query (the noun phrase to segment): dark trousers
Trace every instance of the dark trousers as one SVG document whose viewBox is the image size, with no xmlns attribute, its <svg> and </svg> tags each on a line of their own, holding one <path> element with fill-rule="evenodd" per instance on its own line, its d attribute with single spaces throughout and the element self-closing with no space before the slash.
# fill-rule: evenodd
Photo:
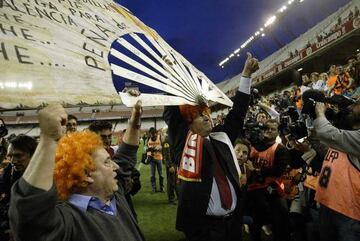
<svg viewBox="0 0 360 241">
<path fill-rule="evenodd" d="M 196 227 L 191 231 L 185 232 L 186 240 L 189 241 L 242 241 L 242 225 L 241 220 L 236 219 L 233 215 L 232 217 L 223 218 L 207 217 L 205 221 L 206 225 L 202 225 L 202 227 Z"/>
<path fill-rule="evenodd" d="M 325 206 L 321 205 L 320 208 L 320 217 L 319 215 L 320 223 L 320 241 L 360 241 L 360 221 L 355 220 L 351 218 L 345 216 L 335 211 L 330 209 Z"/>
<path fill-rule="evenodd" d="M 154 191 L 156 191 L 156 180 L 155 173 L 157 169 L 157 171 L 159 176 L 159 180 L 160 190 L 163 191 L 163 186 L 164 188 L 163 181 L 162 166 L 162 161 L 160 160 L 151 159 L 150 164 L 151 184 L 153 192 Z"/>
<path fill-rule="evenodd" d="M 270 194 L 266 188 L 248 191 L 247 196 L 247 201 L 251 214 L 253 218 L 253 223 L 250 227 L 250 231 L 253 241 L 261 241 L 261 229 L 262 225 L 271 224 L 271 228 L 273 233 L 273 240 L 280 241 L 290 241 L 290 222 L 288 212 L 286 208 L 281 201 L 281 199 L 275 191 Z"/>
<path fill-rule="evenodd" d="M 170 167 L 166 167 L 167 183 L 167 189 L 168 201 L 171 202 L 175 201 L 175 194 L 177 197 L 176 180 L 176 176 L 177 172 L 176 168 L 173 169 L 175 169 L 173 173 L 172 174 L 169 170 Z"/>
</svg>

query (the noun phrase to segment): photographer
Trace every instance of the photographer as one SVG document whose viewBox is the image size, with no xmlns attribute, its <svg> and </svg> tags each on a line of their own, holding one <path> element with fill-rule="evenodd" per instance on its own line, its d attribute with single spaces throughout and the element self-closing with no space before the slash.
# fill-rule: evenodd
<svg viewBox="0 0 360 241">
<path fill-rule="evenodd" d="M 252 173 L 251 177 L 249 178 L 248 197 L 248 202 L 249 208 L 255 222 L 250 227 L 251 234 L 253 240 L 261 240 L 261 227 L 265 224 L 271 224 L 274 236 L 274 240 L 280 241 L 290 239 L 288 215 L 286 208 L 282 205 L 281 198 L 277 192 L 273 190 L 273 187 L 278 188 L 274 181 L 284 173 L 287 165 L 291 158 L 286 148 L 280 144 L 276 143 L 276 139 L 279 134 L 279 125 L 277 121 L 270 119 L 265 122 L 264 129 L 263 140 L 257 143 L 251 143 L 254 145 L 251 151 L 250 158 L 256 171 Z"/>
<path fill-rule="evenodd" d="M 360 240 L 360 201 L 359 197 L 360 189 L 360 165 L 359 161 L 360 151 L 360 101 L 348 106 L 348 112 L 344 121 L 348 122 L 351 128 L 350 130 L 339 129 L 335 127 L 326 119 L 325 114 L 326 109 L 324 103 L 317 103 L 315 108 L 316 118 L 314 122 L 314 128 L 316 132 L 316 137 L 326 144 L 330 147 L 325 157 L 319 179 L 316 195 L 316 199 L 320 204 L 320 239 L 324 241 L 327 240 L 351 241 Z"/>
<path fill-rule="evenodd" d="M 148 158 L 150 158 L 151 183 L 152 189 L 153 194 L 157 191 L 156 186 L 156 179 L 155 175 L 156 169 L 157 169 L 159 177 L 160 192 L 164 192 L 164 186 L 163 182 L 164 180 L 162 172 L 162 163 L 163 159 L 162 150 L 161 138 L 159 134 L 157 133 L 156 129 L 152 127 L 152 128 L 149 129 L 149 133 L 150 137 L 147 141 L 147 150 L 146 150 Z"/>
</svg>

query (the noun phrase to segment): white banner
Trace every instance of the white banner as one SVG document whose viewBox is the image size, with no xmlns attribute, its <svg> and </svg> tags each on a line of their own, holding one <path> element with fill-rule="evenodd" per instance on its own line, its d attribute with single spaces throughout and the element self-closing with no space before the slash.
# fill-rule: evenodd
<svg viewBox="0 0 360 241">
<path fill-rule="evenodd" d="M 26 107 L 35 108 L 45 103 L 80 104 L 113 104 L 120 103 L 120 99 L 113 85 L 108 57 L 112 43 L 116 40 L 132 53 L 138 55 L 157 70 L 162 76 L 118 52 L 113 51 L 114 56 L 160 80 L 160 82 L 153 84 L 154 81 L 135 72 L 116 66 L 112 68 L 118 76 L 163 90 L 174 95 L 173 102 L 166 96 L 167 103 L 194 103 L 198 95 L 204 95 L 207 99 L 231 106 L 232 102 L 201 72 L 194 67 L 183 57 L 173 49 L 151 29 L 143 24 L 126 9 L 110 0 L 0 0 L 0 108 Z M 128 34 L 154 58 L 158 58 L 157 65 L 121 37 Z M 135 34 L 144 34 L 153 47 L 159 52 L 161 56 L 155 56 L 155 52 Z M 171 60 L 174 56 L 174 65 L 167 66 L 162 58 L 166 56 Z M 161 104 L 165 97 L 154 98 L 154 104 Z M 158 66 L 159 62 L 163 62 L 162 66 Z"/>
<path fill-rule="evenodd" d="M 124 34 L 134 32 L 145 33 L 158 39 L 156 33 L 147 27 L 125 9 L 109 0 L 0 0 L 0 108 L 13 108 L 17 106 L 23 106 L 36 107 L 44 103 L 59 103 L 77 104 L 81 103 L 98 104 L 120 103 L 120 100 L 113 86 L 110 66 L 107 59 L 112 42 Z"/>
</svg>

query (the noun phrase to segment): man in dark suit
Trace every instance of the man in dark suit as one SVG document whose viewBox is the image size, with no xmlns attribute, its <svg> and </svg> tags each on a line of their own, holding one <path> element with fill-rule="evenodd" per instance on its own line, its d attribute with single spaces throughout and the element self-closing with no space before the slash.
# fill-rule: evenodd
<svg viewBox="0 0 360 241">
<path fill-rule="evenodd" d="M 164 118 L 168 126 L 170 144 L 174 153 L 174 157 L 179 166 L 178 177 L 180 181 L 179 188 L 179 196 L 176 225 L 177 229 L 184 232 L 188 241 L 226 241 L 241 240 L 242 211 L 243 207 L 239 180 L 241 174 L 233 148 L 233 144 L 241 131 L 248 106 L 251 82 L 250 76 L 258 69 L 258 61 L 248 54 L 240 82 L 239 89 L 234 99 L 234 104 L 232 109 L 224 120 L 224 124 L 213 127 L 209 109 L 204 103 L 196 106 L 165 107 Z"/>
</svg>

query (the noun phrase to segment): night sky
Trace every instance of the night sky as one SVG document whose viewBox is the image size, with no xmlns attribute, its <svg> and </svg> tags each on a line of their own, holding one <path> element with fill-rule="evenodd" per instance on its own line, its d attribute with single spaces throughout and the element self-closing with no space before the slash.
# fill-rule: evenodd
<svg viewBox="0 0 360 241">
<path fill-rule="evenodd" d="M 242 52 L 239 57 L 227 63 L 223 69 L 217 65 L 236 49 L 260 28 L 272 14 L 276 14 L 282 5 L 288 5 L 287 1 L 281 0 L 182 0 L 175 1 L 163 0 L 117 0 L 117 2 L 129 9 L 136 16 L 146 24 L 156 30 L 169 44 L 209 77 L 213 82 L 218 83 L 239 73 L 242 69 L 246 51 L 251 51 L 260 61 L 264 58 L 290 42 L 344 5 L 350 1 L 346 0 L 305 0 L 301 3 L 296 0 L 280 19 L 275 22 L 266 32 L 266 36 L 256 41 Z"/>
</svg>

